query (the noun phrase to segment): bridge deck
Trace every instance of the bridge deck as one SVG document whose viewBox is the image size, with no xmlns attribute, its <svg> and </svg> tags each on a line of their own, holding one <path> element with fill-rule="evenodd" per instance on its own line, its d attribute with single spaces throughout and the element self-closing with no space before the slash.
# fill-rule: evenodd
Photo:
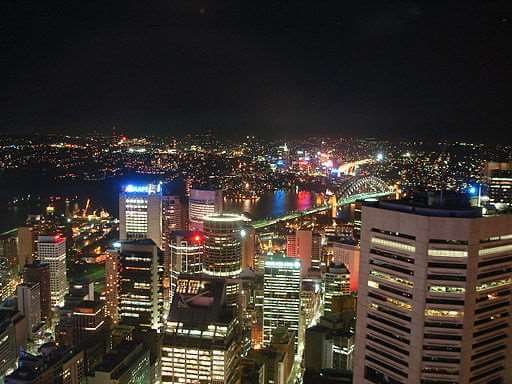
<svg viewBox="0 0 512 384">
<path fill-rule="evenodd" d="M 332 207 L 327 204 L 315 207 L 306 210 L 300 211 L 294 211 L 290 212 L 285 215 L 273 218 L 255 221 L 250 224 L 256 229 L 264 228 L 271 225 L 275 224 L 279 222 L 291 220 L 327 210 Z M 382 197 L 390 195 L 395 193 L 392 191 L 385 192 L 381 192 L 365 193 L 353 195 L 343 199 L 337 200 L 337 206 L 342 206 L 350 204 L 358 200 L 363 200 L 365 199 Z"/>
</svg>

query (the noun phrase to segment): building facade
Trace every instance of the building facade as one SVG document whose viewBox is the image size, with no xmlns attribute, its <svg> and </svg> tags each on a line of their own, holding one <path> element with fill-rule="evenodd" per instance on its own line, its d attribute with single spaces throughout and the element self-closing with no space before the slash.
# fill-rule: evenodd
<svg viewBox="0 0 512 384">
<path fill-rule="evenodd" d="M 241 271 L 241 258 L 242 260 L 241 247 L 242 229 L 243 217 L 235 214 L 212 214 L 204 218 L 204 251 L 203 272 L 210 276 L 221 277 L 229 280 L 226 288 L 228 301 L 234 304 L 238 301 L 239 287 L 239 283 L 238 279 Z"/>
<path fill-rule="evenodd" d="M 162 383 L 172 384 L 187 383 L 233 384 L 238 382 L 240 353 L 240 325 L 234 309 L 226 300 L 226 285 L 224 279 L 212 278 L 197 276 L 179 278 L 166 327 L 162 344 Z"/>
<path fill-rule="evenodd" d="M 511 383 L 511 328 L 510 307 L 512 300 L 512 215 L 483 217 L 478 209 L 461 207 L 454 208 L 446 204 L 399 202 L 367 203 L 363 208 L 363 222 L 361 244 L 360 284 L 358 296 L 354 381 L 361 384 L 380 383 L 457 383 L 464 384 L 503 383 Z"/>
<path fill-rule="evenodd" d="M 41 303 L 40 284 L 36 282 L 27 282 L 17 286 L 17 299 L 18 309 L 27 319 L 28 334 L 31 335 L 34 329 L 38 327 L 41 323 Z"/>
<path fill-rule="evenodd" d="M 68 285 L 66 267 L 66 239 L 59 235 L 54 235 L 50 236 L 38 236 L 38 256 L 40 261 L 49 265 L 50 279 L 50 297 L 52 306 L 58 306 L 63 304 L 65 295 L 68 289 Z"/>
<path fill-rule="evenodd" d="M 271 341 L 272 335 L 275 329 L 279 327 L 284 327 L 295 333 L 295 346 L 298 347 L 301 300 L 300 301 L 301 285 L 301 261 L 297 258 L 293 258 L 280 254 L 267 255 L 265 259 L 264 277 L 263 308 L 263 342 L 264 346 L 268 346 Z"/>
<path fill-rule="evenodd" d="M 333 297 L 348 295 L 351 293 L 350 286 L 350 273 L 344 264 L 335 265 L 334 263 L 329 265 L 323 274 L 324 296 L 324 313 L 328 313 L 332 311 Z"/>
<path fill-rule="evenodd" d="M 163 311 L 163 255 L 161 251 L 151 239 L 121 242 L 118 258 L 119 268 L 118 275 L 118 315 L 119 321 L 125 324 L 156 329 L 160 329 Z"/>
<path fill-rule="evenodd" d="M 208 215 L 222 213 L 223 207 L 223 200 L 222 191 L 218 190 L 200 189 L 191 189 L 189 199 L 189 230 L 194 231 L 203 231 L 203 218 Z"/>
<path fill-rule="evenodd" d="M 40 294 L 41 321 L 47 321 L 51 319 L 51 297 L 50 280 L 51 282 L 50 273 L 50 265 L 36 260 L 34 263 L 26 264 L 23 273 L 23 281 L 26 283 L 35 283 L 39 284 Z"/>
<path fill-rule="evenodd" d="M 150 184 L 146 185 L 127 185 L 119 196 L 119 202 L 120 240 L 139 240 L 148 238 L 154 241 L 158 247 L 162 248 L 162 193 L 160 184 Z"/>
</svg>

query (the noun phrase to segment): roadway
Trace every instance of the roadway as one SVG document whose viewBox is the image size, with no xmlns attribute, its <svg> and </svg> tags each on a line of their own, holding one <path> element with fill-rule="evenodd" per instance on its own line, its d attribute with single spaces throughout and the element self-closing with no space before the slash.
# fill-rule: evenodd
<svg viewBox="0 0 512 384">
<path fill-rule="evenodd" d="M 264 228 L 270 226 L 279 222 L 287 221 L 306 216 L 331 209 L 331 207 L 327 204 L 315 207 L 306 210 L 300 211 L 296 211 L 290 212 L 285 215 L 273 218 L 255 221 L 250 224 L 256 229 Z M 385 192 L 373 192 L 357 194 L 341 199 L 337 201 L 337 206 L 344 206 L 353 203 L 358 200 L 363 200 L 373 198 L 377 198 L 391 195 L 395 193 L 394 191 L 387 191 Z"/>
</svg>

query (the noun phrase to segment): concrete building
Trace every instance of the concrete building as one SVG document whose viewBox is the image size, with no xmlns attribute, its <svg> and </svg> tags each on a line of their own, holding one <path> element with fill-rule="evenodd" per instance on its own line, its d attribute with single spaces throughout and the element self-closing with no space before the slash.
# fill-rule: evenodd
<svg viewBox="0 0 512 384">
<path fill-rule="evenodd" d="M 468 384 L 511 383 L 511 323 L 510 312 L 512 276 L 512 216 L 504 215 L 483 217 L 479 208 L 471 208 L 459 199 L 430 194 L 412 201 L 367 202 L 363 207 L 361 249 L 360 280 L 357 311 L 356 352 L 354 368 L 354 381 L 359 384 L 382 383 L 449 383 Z"/>
<path fill-rule="evenodd" d="M 194 231 L 203 231 L 203 221 L 204 217 L 213 214 L 221 214 L 223 210 L 223 200 L 222 191 L 213 189 L 201 189 L 195 188 L 190 190 L 189 203 L 189 230 Z"/>
<path fill-rule="evenodd" d="M 59 235 L 53 235 L 49 236 L 38 236 L 38 256 L 40 261 L 49 265 L 50 279 L 50 297 L 52 306 L 58 306 L 63 304 L 65 295 L 68 289 L 68 285 L 66 267 L 66 239 Z"/>
<path fill-rule="evenodd" d="M 158 247 L 162 249 L 162 193 L 160 184 L 150 184 L 146 185 L 127 185 L 119 196 L 119 220 L 120 224 L 119 231 L 120 240 L 139 240 L 147 238 L 153 240 Z"/>
</svg>

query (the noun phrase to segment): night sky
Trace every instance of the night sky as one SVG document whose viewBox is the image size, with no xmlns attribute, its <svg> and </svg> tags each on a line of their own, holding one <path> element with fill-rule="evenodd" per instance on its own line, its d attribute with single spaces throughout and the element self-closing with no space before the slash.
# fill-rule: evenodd
<svg viewBox="0 0 512 384">
<path fill-rule="evenodd" d="M 178 135 L 210 130 L 221 135 L 251 134 L 275 137 L 297 137 L 320 134 L 389 138 L 472 139 L 482 141 L 512 141 L 512 1 L 362 1 L 205 1 L 188 0 L 116 1 L 20 1 L 3 0 L 0 4 L 2 22 L 0 26 L 1 56 L 0 133 L 58 132 L 71 134 L 93 132 L 110 133 L 113 125 L 126 134 Z"/>
</svg>

